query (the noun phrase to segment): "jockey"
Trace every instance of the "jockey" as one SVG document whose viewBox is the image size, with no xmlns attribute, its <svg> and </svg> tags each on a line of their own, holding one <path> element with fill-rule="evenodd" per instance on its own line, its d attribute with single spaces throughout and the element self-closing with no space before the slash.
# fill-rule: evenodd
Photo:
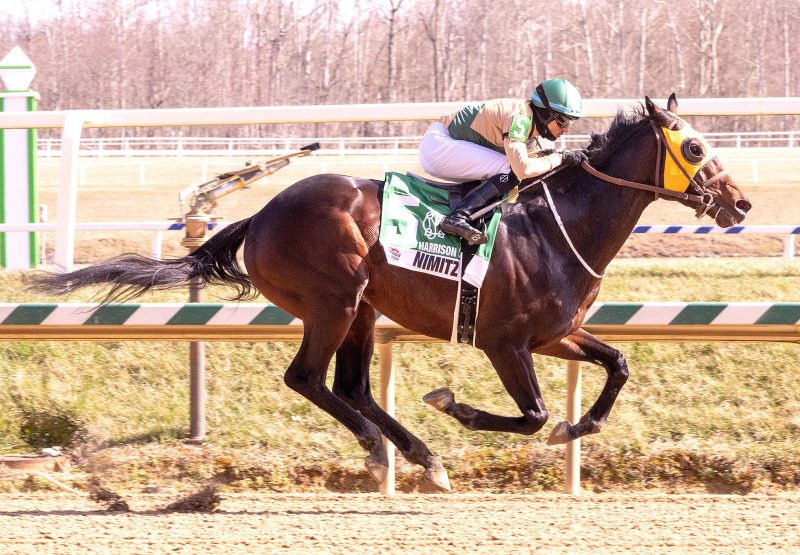
<svg viewBox="0 0 800 555">
<path fill-rule="evenodd" d="M 486 180 L 467 194 L 453 212 L 441 221 L 439 228 L 443 232 L 463 238 L 471 245 L 486 243 L 487 237 L 470 224 L 470 217 L 494 199 L 505 195 L 523 179 L 539 176 L 562 164 L 578 165 L 587 158 L 584 150 L 545 151 L 539 141 L 540 136 L 552 142 L 565 133 L 573 122 L 582 116 L 582 101 L 580 93 L 570 82 L 562 79 L 548 79 L 537 86 L 529 99 L 498 99 L 469 104 L 457 111 L 446 114 L 432 124 L 423 137 L 419 149 L 420 165 L 429 174 L 438 178 L 461 181 Z"/>
</svg>

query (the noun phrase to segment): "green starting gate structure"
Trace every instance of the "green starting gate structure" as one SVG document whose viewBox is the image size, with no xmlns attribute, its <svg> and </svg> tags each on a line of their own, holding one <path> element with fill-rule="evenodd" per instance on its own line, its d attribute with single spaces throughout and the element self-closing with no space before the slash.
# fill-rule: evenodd
<svg viewBox="0 0 800 555">
<path fill-rule="evenodd" d="M 24 129 L 0 129 L 0 223 L 36 223 L 38 219 L 38 206 L 35 171 L 36 143 L 36 128 Z M 0 62 L 0 76 L 5 86 L 5 90 L 0 91 L 0 112 L 32 112 L 36 110 L 38 94 L 28 88 L 35 74 L 35 66 L 19 47 L 14 47 Z M 35 232 L 18 231 L 0 233 L 0 267 L 7 269 L 26 269 L 36 267 L 38 259 L 37 237 Z"/>
</svg>

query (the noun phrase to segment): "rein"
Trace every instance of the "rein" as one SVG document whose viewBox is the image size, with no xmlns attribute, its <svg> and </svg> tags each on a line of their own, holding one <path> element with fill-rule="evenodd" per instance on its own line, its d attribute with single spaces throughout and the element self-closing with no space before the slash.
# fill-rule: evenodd
<svg viewBox="0 0 800 555">
<path fill-rule="evenodd" d="M 662 153 L 660 148 L 663 144 L 664 149 L 669 155 L 687 179 L 687 190 L 691 184 L 698 188 L 701 194 L 694 194 L 667 189 L 662 186 L 655 186 L 631 181 L 611 176 L 600 171 L 593 167 L 587 162 L 581 163 L 581 168 L 591 175 L 611 184 L 653 192 L 657 200 L 661 196 L 667 196 L 697 203 L 696 217 L 699 219 L 709 212 L 713 205 L 713 198 L 710 193 L 706 192 L 707 187 L 729 174 L 725 169 L 703 182 L 698 181 L 698 176 L 703 173 L 704 165 L 694 177 L 690 176 L 680 164 L 659 126 L 651 120 L 650 123 L 654 131 L 659 148 L 656 160 L 655 177 L 656 184 L 662 183 L 660 170 Z M 717 158 L 715 156 L 709 163 Z"/>
<path fill-rule="evenodd" d="M 600 279 L 604 277 L 606 273 L 605 271 L 601 274 L 600 274 L 593 270 L 580 254 L 572 242 L 568 234 L 561 218 L 557 210 L 546 183 L 542 182 L 542 186 L 547 200 L 547 202 L 563 236 L 577 259 L 587 271 L 590 274 L 594 277 Z"/>
<path fill-rule="evenodd" d="M 587 162 L 583 162 L 580 167 L 590 174 L 602 180 L 615 185 L 638 189 L 653 192 L 659 195 L 672 197 L 695 202 L 702 203 L 704 198 L 703 196 L 664 189 L 660 187 L 645 184 L 626 180 L 608 175 L 596 169 Z"/>
<path fill-rule="evenodd" d="M 667 140 L 663 131 L 652 119 L 650 123 L 655 134 L 657 145 L 656 165 L 654 178 L 656 186 L 627 180 L 608 175 L 591 166 L 587 161 L 581 162 L 581 168 L 591 175 L 611 184 L 636 189 L 653 192 L 656 200 L 661 196 L 666 196 L 697 203 L 696 216 L 698 220 L 708 213 L 714 205 L 713 196 L 706 191 L 709 186 L 728 174 L 727 170 L 722 170 L 710 178 L 701 182 L 699 178 L 705 168 L 715 157 L 697 171 L 695 176 L 690 176 L 680 163 Z M 688 180 L 686 188 L 683 192 L 666 189 L 661 172 L 661 165 L 663 153 L 661 148 L 662 144 L 664 150 L 673 160 L 677 166 Z M 604 277 L 605 273 L 600 274 L 593 270 L 576 249 L 570 238 L 558 213 L 546 183 L 542 182 L 543 189 L 549 206 L 558 226 L 574 255 L 588 273 L 598 279 Z M 700 194 L 687 193 L 686 191 L 692 185 L 699 190 Z"/>
</svg>

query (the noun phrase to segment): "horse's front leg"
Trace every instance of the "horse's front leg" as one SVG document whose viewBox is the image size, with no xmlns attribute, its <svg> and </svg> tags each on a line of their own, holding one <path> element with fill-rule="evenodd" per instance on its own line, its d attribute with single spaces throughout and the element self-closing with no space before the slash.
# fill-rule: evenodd
<svg viewBox="0 0 800 555">
<path fill-rule="evenodd" d="M 518 417 L 512 417 L 495 415 L 455 401 L 454 394 L 447 388 L 436 389 L 423 397 L 424 401 L 458 420 L 462 425 L 471 430 L 513 432 L 528 435 L 538 432 L 546 423 L 548 416 L 539 388 L 531 355 L 526 348 L 515 348 L 505 344 L 496 348 L 483 349 L 491 362 L 507 391 L 514 400 L 523 414 Z"/>
<path fill-rule="evenodd" d="M 622 352 L 606 344 L 582 329 L 579 329 L 564 338 L 557 344 L 541 350 L 537 350 L 536 353 L 568 360 L 590 362 L 603 366 L 607 373 L 607 379 L 599 396 L 587 413 L 576 424 L 572 425 L 565 421 L 558 424 L 553 430 L 547 442 L 550 445 L 567 443 L 582 436 L 599 432 L 607 419 L 618 395 L 628 378 L 628 369 L 625 357 Z"/>
</svg>

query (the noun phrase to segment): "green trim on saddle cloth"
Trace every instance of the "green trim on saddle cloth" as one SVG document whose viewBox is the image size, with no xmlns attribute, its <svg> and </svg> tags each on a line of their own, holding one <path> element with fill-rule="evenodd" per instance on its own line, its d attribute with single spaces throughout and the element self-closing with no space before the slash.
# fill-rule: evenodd
<svg viewBox="0 0 800 555">
<path fill-rule="evenodd" d="M 386 172 L 381 219 L 380 238 L 389 264 L 455 281 L 459 281 L 461 274 L 461 247 L 459 238 L 447 235 L 438 230 L 438 225 L 449 212 L 448 191 L 433 187 L 412 176 L 393 172 Z M 465 281 L 480 288 L 487 270 L 501 215 L 499 209 L 493 215 L 487 226 L 488 243 L 481 245 L 463 273 Z"/>
</svg>

